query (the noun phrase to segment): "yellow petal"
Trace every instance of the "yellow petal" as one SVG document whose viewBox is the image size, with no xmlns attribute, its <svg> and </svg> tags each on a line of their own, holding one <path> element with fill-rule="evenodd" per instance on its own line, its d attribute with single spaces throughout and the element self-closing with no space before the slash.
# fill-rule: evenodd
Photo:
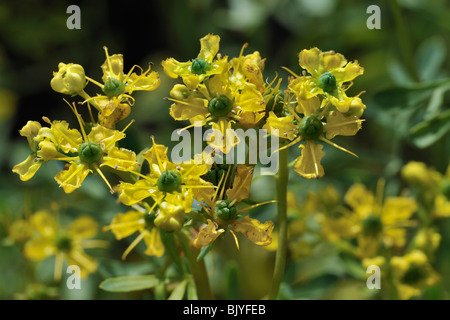
<svg viewBox="0 0 450 320">
<path fill-rule="evenodd" d="M 297 112 L 304 115 L 305 116 L 309 116 L 317 112 L 320 108 L 321 104 L 319 98 L 315 96 L 309 99 L 298 99 L 298 104 L 296 108 Z"/>
<path fill-rule="evenodd" d="M 375 198 L 372 192 L 368 191 L 364 185 L 359 183 L 355 183 L 357 184 L 352 185 L 345 195 L 345 201 L 355 212 L 359 214 L 362 219 L 373 213 L 375 205 Z"/>
<path fill-rule="evenodd" d="M 107 58 L 101 67 L 103 71 L 103 74 L 102 79 L 104 83 L 109 78 L 113 78 L 117 80 L 121 80 L 124 78 L 123 67 L 124 69 L 123 59 L 123 55 L 121 54 L 114 54 L 111 56 L 107 56 Z M 109 58 L 109 62 L 108 64 L 108 60 Z"/>
<path fill-rule="evenodd" d="M 37 238 L 33 238 L 25 244 L 24 250 L 24 254 L 27 259 L 34 261 L 40 261 L 45 259 L 51 256 L 56 254 L 56 248 L 54 245 L 52 240 L 41 237 Z"/>
<path fill-rule="evenodd" d="M 52 141 L 57 144 L 60 149 L 65 153 L 74 152 L 78 152 L 79 146 L 83 143 L 83 139 L 81 134 L 78 130 L 74 129 L 69 129 L 69 124 L 65 121 L 53 121 L 51 125 L 51 129 L 53 136 L 56 141 Z"/>
<path fill-rule="evenodd" d="M 249 112 L 257 112 L 265 110 L 265 104 L 264 99 L 261 93 L 255 90 L 249 89 L 248 88 L 242 90 L 237 94 L 235 103 L 238 109 Z"/>
<path fill-rule="evenodd" d="M 347 61 L 343 55 L 339 53 L 335 53 L 334 51 L 327 51 L 322 54 L 323 63 L 324 69 L 323 71 L 333 71 L 333 75 L 334 73 L 334 69 L 342 68 L 346 65 Z"/>
<path fill-rule="evenodd" d="M 239 121 L 238 121 L 241 126 L 245 128 L 255 128 L 263 118 L 264 118 L 265 114 L 264 112 L 254 113 L 256 112 L 248 112 L 244 111 L 240 113 L 239 114 Z"/>
<path fill-rule="evenodd" d="M 163 61 L 162 60 L 162 65 L 165 72 L 169 77 L 176 78 L 179 76 L 190 73 L 189 68 L 191 64 L 190 62 L 180 62 L 173 58 L 169 58 Z"/>
<path fill-rule="evenodd" d="M 217 229 L 218 225 L 214 222 L 210 220 L 207 220 L 207 225 L 206 225 L 202 228 L 200 230 L 196 237 L 193 241 L 193 246 L 196 248 L 200 248 L 208 245 L 215 241 L 225 230 L 223 229 Z"/>
<path fill-rule="evenodd" d="M 144 253 L 147 255 L 153 256 L 160 257 L 164 254 L 164 246 L 162 242 L 159 230 L 156 228 L 152 228 L 150 231 L 145 233 L 144 237 L 144 241 L 146 245 L 147 249 Z"/>
<path fill-rule="evenodd" d="M 115 126 L 116 123 L 125 118 L 128 117 L 131 112 L 131 106 L 126 103 L 119 103 L 115 108 L 109 115 L 105 115 L 107 114 L 101 111 L 98 115 L 98 120 L 100 125 L 106 128 L 111 129 Z"/>
<path fill-rule="evenodd" d="M 51 238 L 55 236 L 57 231 L 57 222 L 55 216 L 44 210 L 41 210 L 36 212 L 30 217 L 30 221 L 32 228 L 38 232 L 41 235 L 46 238 Z"/>
<path fill-rule="evenodd" d="M 101 166 L 108 166 L 116 170 L 123 171 L 132 171 L 136 168 L 137 162 L 135 153 L 129 150 L 123 148 L 119 149 L 116 147 L 114 147 L 109 150 L 107 156 L 102 157 L 102 162 Z"/>
<path fill-rule="evenodd" d="M 236 133 L 231 127 L 232 122 L 227 120 L 226 118 L 221 118 L 216 122 L 212 123 L 212 130 L 213 132 L 207 135 L 207 140 L 208 144 L 211 148 L 219 150 L 225 154 L 229 152 L 239 143 L 240 139 Z"/>
<path fill-rule="evenodd" d="M 233 184 L 232 188 L 231 188 L 226 191 L 227 199 L 233 201 L 239 202 L 249 197 L 252 180 L 254 169 L 253 167 L 248 167 L 244 165 L 238 165 Z"/>
<path fill-rule="evenodd" d="M 61 158 L 67 157 L 67 156 L 57 151 L 57 148 L 55 144 L 49 140 L 45 139 L 39 143 L 39 149 L 37 152 L 37 157 L 42 160 L 46 161 L 58 158 L 59 157 L 63 157 Z"/>
<path fill-rule="evenodd" d="M 141 232 L 144 230 L 145 222 L 144 218 L 143 213 L 135 211 L 129 211 L 123 214 L 121 213 L 117 214 L 112 220 L 110 225 L 105 228 L 112 231 L 117 240 L 119 240 L 129 236 L 137 231 Z"/>
<path fill-rule="evenodd" d="M 272 241 L 271 235 L 274 225 L 272 221 L 266 221 L 264 224 L 255 219 L 251 219 L 249 216 L 245 216 L 242 221 L 234 221 L 232 224 L 236 231 L 236 232 L 240 232 L 244 234 L 248 239 L 258 245 L 263 246 L 270 245 Z"/>
<path fill-rule="evenodd" d="M 317 86 L 311 76 L 299 76 L 294 79 L 289 81 L 288 87 L 290 91 L 294 93 L 298 99 L 305 100 L 311 99 L 319 94 L 324 94 L 323 89 Z"/>
<path fill-rule="evenodd" d="M 95 125 L 91 130 L 88 136 L 89 141 L 93 142 L 98 143 L 104 152 L 109 150 L 115 146 L 116 142 L 126 137 L 123 132 L 116 130 L 106 128 L 100 125 Z"/>
<path fill-rule="evenodd" d="M 77 239 L 88 239 L 93 237 L 97 234 L 98 230 L 98 223 L 92 218 L 88 216 L 82 216 L 73 221 L 69 226 L 67 231 L 70 238 Z"/>
<path fill-rule="evenodd" d="M 337 84 L 341 83 L 351 81 L 357 77 L 358 76 L 363 74 L 364 72 L 364 68 L 360 66 L 359 65 L 357 61 L 348 63 L 345 67 L 333 71 L 333 74 L 336 78 Z"/>
<path fill-rule="evenodd" d="M 303 68 L 307 70 L 310 74 L 314 76 L 319 72 L 321 59 L 321 55 L 322 51 L 315 47 L 313 48 L 308 50 L 306 49 L 302 50 L 299 54 L 299 65 Z"/>
<path fill-rule="evenodd" d="M 165 163 L 169 162 L 167 154 L 169 148 L 161 144 L 153 144 L 151 148 L 144 152 L 142 155 L 145 160 L 147 160 L 150 165 L 154 164 L 159 166 L 160 163 Z M 159 168 L 159 170 L 164 170 L 164 168 Z"/>
<path fill-rule="evenodd" d="M 204 59 L 209 62 L 213 62 L 212 61 L 214 57 L 218 52 L 219 50 L 220 37 L 217 35 L 209 34 L 204 37 L 200 39 L 201 48 L 198 57 Z"/>
<path fill-rule="evenodd" d="M 206 119 L 206 115 L 209 113 L 207 105 L 207 101 L 205 99 L 197 98 L 193 97 L 192 95 L 187 98 L 182 100 L 183 101 L 178 101 L 171 105 L 170 114 L 174 120 L 189 120 L 192 124 L 196 121 L 203 121 Z"/>
<path fill-rule="evenodd" d="M 43 161 L 39 160 L 37 160 L 36 154 L 32 153 L 25 160 L 19 164 L 15 165 L 12 170 L 12 172 L 19 174 L 19 176 L 22 181 L 26 181 L 32 178 L 37 171 L 40 167 L 42 165 Z"/>
<path fill-rule="evenodd" d="M 131 93 L 136 90 L 141 90 L 150 91 L 154 90 L 159 87 L 160 83 L 159 75 L 156 71 L 152 71 L 146 74 L 138 75 L 136 73 L 132 73 L 130 77 L 128 79 L 128 83 L 129 83 L 126 87 L 126 92 Z"/>
<path fill-rule="evenodd" d="M 391 226 L 395 226 L 404 221 L 410 218 L 415 211 L 417 211 L 418 206 L 416 202 L 413 198 L 399 197 L 388 197 L 384 202 L 381 213 L 381 218 L 384 225 Z"/>
<path fill-rule="evenodd" d="M 55 179 L 64 190 L 66 193 L 70 193 L 79 188 L 86 177 L 91 171 L 90 169 L 83 164 L 78 164 L 73 162 L 67 170 L 63 170 L 55 176 Z"/>
<path fill-rule="evenodd" d="M 338 135 L 347 136 L 352 136 L 356 134 L 361 128 L 361 121 L 355 116 L 346 116 L 339 112 L 331 112 L 327 118 L 327 122 L 324 127 L 324 131 L 327 139 L 331 139 Z"/>
<path fill-rule="evenodd" d="M 291 140 L 291 141 L 295 139 L 298 133 L 298 127 L 294 123 L 295 117 L 291 115 L 284 117 L 277 117 L 274 112 L 270 111 L 269 116 L 266 121 L 266 124 L 262 127 L 270 133 L 278 136 L 284 138 Z"/>
<path fill-rule="evenodd" d="M 294 164 L 294 171 L 298 174 L 308 179 L 315 178 L 319 178 L 324 175 L 324 171 L 323 166 L 319 163 L 326 152 L 322 151 L 323 145 L 319 144 L 313 143 L 315 142 L 307 141 L 306 146 L 302 145 L 298 146 L 303 149 L 300 157 L 298 157 Z"/>
<path fill-rule="evenodd" d="M 150 196 L 157 192 L 156 179 L 153 183 L 145 179 L 146 180 L 139 180 L 133 184 L 122 182 L 120 183 L 119 188 L 120 193 L 119 197 L 119 201 L 126 205 L 130 206 L 137 203 Z"/>
</svg>

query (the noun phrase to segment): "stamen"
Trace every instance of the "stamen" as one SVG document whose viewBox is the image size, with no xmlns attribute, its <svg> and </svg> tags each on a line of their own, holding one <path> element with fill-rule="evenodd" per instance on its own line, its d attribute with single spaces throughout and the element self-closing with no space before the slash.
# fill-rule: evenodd
<svg viewBox="0 0 450 320">
<path fill-rule="evenodd" d="M 360 158 L 357 155 L 350 151 L 338 145 L 327 139 L 323 137 L 320 137 L 319 140 L 320 140 L 339 149 L 352 155 L 356 157 L 356 158 Z"/>
<path fill-rule="evenodd" d="M 125 260 L 127 256 L 138 244 L 143 238 L 144 238 L 145 234 L 149 231 L 145 230 L 144 231 L 140 233 L 140 234 L 128 247 L 125 251 L 122 256 L 122 260 Z"/>
<path fill-rule="evenodd" d="M 248 211 L 252 209 L 266 204 L 275 203 L 278 201 L 276 200 L 271 200 L 269 201 L 263 202 L 253 205 L 249 207 L 244 208 L 237 211 L 236 214 L 240 214 L 240 213 Z"/>
</svg>

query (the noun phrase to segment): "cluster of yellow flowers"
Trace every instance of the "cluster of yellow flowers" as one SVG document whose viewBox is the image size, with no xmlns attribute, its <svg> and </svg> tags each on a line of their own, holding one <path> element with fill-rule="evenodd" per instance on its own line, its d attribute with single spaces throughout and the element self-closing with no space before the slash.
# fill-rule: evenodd
<svg viewBox="0 0 450 320">
<path fill-rule="evenodd" d="M 265 62 L 258 51 L 244 55 L 245 43 L 238 57 L 230 59 L 219 53 L 220 36 L 209 34 L 200 39 L 201 48 L 197 58 L 182 63 L 171 57 L 161 62 L 165 72 L 171 78 L 181 78 L 183 83 L 174 85 L 170 92 L 170 114 L 176 121 L 189 120 L 192 126 L 210 127 L 216 134 L 208 142 L 214 149 L 213 154 L 197 154 L 189 162 L 175 163 L 169 159 L 167 147 L 152 141 L 152 146 L 140 153 L 150 168 L 146 173 L 135 152 L 120 147 L 119 143 L 125 136 L 125 131 L 131 123 L 122 130 L 116 130 L 116 124 L 129 116 L 135 101 L 131 94 L 138 90 L 153 91 L 160 85 L 159 75 L 149 67 L 145 72 L 140 66 L 134 66 L 125 74 L 122 54 L 109 55 L 105 46 L 106 59 L 101 68 L 103 72 L 102 83 L 87 77 L 81 65 L 60 63 L 50 84 L 53 90 L 72 97 L 80 96 L 89 113 L 89 121 L 82 120 L 75 103 L 67 103 L 77 118 L 79 129 L 69 128 L 69 122 L 42 118 L 49 126 L 42 126 L 38 121 L 29 121 L 19 133 L 27 138 L 31 151 L 30 156 L 12 169 L 24 181 L 31 179 L 43 163 L 50 161 L 63 161 L 67 163 L 54 178 L 67 194 L 76 191 L 89 174 L 98 174 L 123 205 L 130 207 L 127 212 L 117 214 L 104 230 L 110 230 L 118 240 L 139 233 L 123 254 L 123 259 L 143 239 L 146 245 L 146 254 L 161 257 L 165 250 L 161 232 L 187 232 L 194 248 L 210 247 L 219 236 L 228 230 L 240 247 L 235 233 L 239 232 L 259 246 L 269 246 L 272 242 L 273 221 L 261 222 L 246 215 L 251 209 L 274 201 L 245 206 L 244 200 L 249 198 L 255 165 L 217 163 L 203 159 L 218 155 L 225 155 L 241 141 L 233 129 L 263 129 L 284 139 L 283 150 L 301 141 L 302 154 L 294 163 L 294 172 L 306 178 L 321 178 L 325 173 L 320 161 L 324 155 L 320 141 L 354 154 L 330 141 L 337 135 L 352 136 L 361 128 L 361 117 L 366 107 L 358 96 L 349 97 L 346 93 L 355 78 L 364 72 L 357 62 L 349 62 L 340 54 L 331 51 L 323 52 L 316 48 L 300 51 L 298 64 L 306 70 L 302 74 L 290 76 L 286 90 L 280 89 L 282 79 L 275 78 L 269 83 L 262 78 Z M 381 208 L 360 186 L 351 191 L 348 197 L 354 219 L 344 232 L 366 234 L 360 240 L 368 247 L 373 248 L 370 236 L 383 232 L 377 222 L 393 210 L 392 203 Z M 41 212 L 36 219 L 45 218 L 52 230 L 26 246 L 27 257 L 39 259 L 44 254 L 63 252 L 69 255 L 69 259 L 83 257 L 75 235 L 81 224 L 89 224 L 87 220 L 74 221 L 75 227 L 69 227 L 67 236 L 61 237 L 53 220 Z M 105 170 L 117 174 L 120 180 L 119 184 L 112 186 L 104 174 Z M 100 87 L 101 93 L 91 97 L 84 89 L 90 83 Z M 93 262 L 84 256 L 85 267 L 86 273 L 95 270 Z M 401 202 L 406 217 L 413 209 L 413 204 Z M 374 223 L 365 227 L 365 221 L 373 216 Z M 51 238 L 51 245 L 45 245 L 48 250 L 39 245 Z M 201 209 L 193 210 L 194 200 L 199 203 Z M 78 236 L 84 239 L 87 228 Z M 35 229 L 39 231 L 41 226 L 38 222 Z M 386 230 L 386 236 L 392 235 L 391 231 Z M 356 199 L 368 201 L 365 205 Z M 92 111 L 97 110 L 96 120 Z M 355 231 L 355 221 L 359 229 Z"/>
<path fill-rule="evenodd" d="M 342 252 L 358 259 L 363 267 L 367 268 L 372 265 L 377 265 L 388 274 L 384 279 L 394 284 L 397 297 L 404 300 L 421 295 L 423 290 L 440 282 L 441 277 L 432 265 L 442 237 L 434 223 L 438 219 L 450 217 L 450 198 L 448 192 L 450 177 L 450 166 L 445 176 L 421 162 L 411 161 L 402 168 L 401 174 L 411 195 L 394 196 L 384 197 L 384 180 L 379 180 L 375 194 L 360 183 L 353 184 L 346 192 L 342 200 L 337 190 L 330 185 L 315 192 L 308 192 L 305 200 L 300 206 L 296 201 L 294 194 L 288 193 L 288 211 L 290 219 L 288 246 L 294 260 L 309 257 L 313 254 L 315 246 L 326 240 Z M 388 282 L 383 284 L 389 286 Z"/>
</svg>

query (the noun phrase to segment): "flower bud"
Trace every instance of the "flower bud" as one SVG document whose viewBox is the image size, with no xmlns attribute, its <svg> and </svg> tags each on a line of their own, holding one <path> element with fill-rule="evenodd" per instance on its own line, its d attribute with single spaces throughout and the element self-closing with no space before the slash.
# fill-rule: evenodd
<svg viewBox="0 0 450 320">
<path fill-rule="evenodd" d="M 414 161 L 410 161 L 402 168 L 401 173 L 403 179 L 409 184 L 413 186 L 425 188 L 433 188 L 435 184 L 434 179 L 438 173 L 431 169 L 428 169 L 425 163 Z"/>
<path fill-rule="evenodd" d="M 189 97 L 190 93 L 189 89 L 184 85 L 180 84 L 175 84 L 171 91 L 170 92 L 170 96 L 174 98 L 174 99 L 181 100 L 185 99 Z"/>
<path fill-rule="evenodd" d="M 70 63 L 69 64 L 59 63 L 58 68 L 59 68 L 58 72 L 53 73 L 54 76 L 51 81 L 51 86 L 54 91 L 65 94 L 70 95 L 76 95 L 84 89 L 86 81 L 84 69 L 81 65 Z"/>
<path fill-rule="evenodd" d="M 40 123 L 36 121 L 28 121 L 26 125 L 19 131 L 20 135 L 26 137 L 31 150 L 35 152 L 37 148 L 37 144 L 34 140 L 34 136 L 35 138 L 38 134 L 41 127 Z"/>
<path fill-rule="evenodd" d="M 183 226 L 185 218 L 185 209 L 181 206 L 177 206 L 166 202 L 162 202 L 160 206 L 160 210 L 158 212 L 154 221 L 155 226 L 169 232 L 174 231 L 179 231 Z"/>
</svg>

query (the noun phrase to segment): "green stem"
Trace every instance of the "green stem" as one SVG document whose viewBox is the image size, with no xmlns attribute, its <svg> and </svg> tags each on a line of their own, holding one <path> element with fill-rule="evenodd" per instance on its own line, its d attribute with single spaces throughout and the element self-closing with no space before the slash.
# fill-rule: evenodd
<svg viewBox="0 0 450 320">
<path fill-rule="evenodd" d="M 276 299 L 284 273 L 286 264 L 287 248 L 287 195 L 287 190 L 289 170 L 288 164 L 289 156 L 289 148 L 279 151 L 279 169 L 277 179 L 277 189 L 278 223 L 278 249 L 276 255 L 272 286 L 268 298 L 272 300 Z"/>
<path fill-rule="evenodd" d="M 198 296 L 200 300 L 213 300 L 214 298 L 210 285 L 205 263 L 203 258 L 198 262 L 196 258 L 200 251 L 191 247 L 189 237 L 185 233 L 181 231 L 176 233 L 181 245 L 181 247 L 187 258 L 189 267 L 196 286 Z"/>
</svg>

